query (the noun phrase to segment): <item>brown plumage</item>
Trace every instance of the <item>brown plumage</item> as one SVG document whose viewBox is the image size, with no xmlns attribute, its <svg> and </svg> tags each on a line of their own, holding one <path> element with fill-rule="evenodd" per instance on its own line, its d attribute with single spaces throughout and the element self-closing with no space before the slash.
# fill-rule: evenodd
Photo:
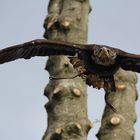
<svg viewBox="0 0 140 140">
<path fill-rule="evenodd" d="M 66 42 L 52 41 L 44 39 L 38 39 L 32 41 L 10 47 L 0 50 L 0 64 L 1 64 L 21 58 L 28 59 L 35 56 L 43 56 L 58 55 L 62 55 L 75 56 L 77 53 L 77 57 L 70 58 L 70 62 L 72 63 L 74 68 L 78 70 L 78 76 L 84 77 L 86 82 L 89 86 L 92 86 L 98 88 L 98 89 L 103 88 L 107 91 L 115 91 L 115 87 L 114 78 L 113 76 L 118 69 L 121 68 L 125 70 L 129 70 L 140 73 L 140 55 L 131 54 L 115 48 L 110 47 L 103 45 L 89 44 L 78 44 Z M 53 79 L 58 79 L 60 78 L 50 77 Z"/>
</svg>

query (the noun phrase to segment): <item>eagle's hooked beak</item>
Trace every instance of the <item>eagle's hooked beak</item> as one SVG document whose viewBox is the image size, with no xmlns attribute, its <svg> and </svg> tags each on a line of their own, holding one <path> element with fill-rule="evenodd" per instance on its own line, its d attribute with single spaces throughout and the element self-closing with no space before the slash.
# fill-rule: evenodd
<svg viewBox="0 0 140 140">
<path fill-rule="evenodd" d="M 100 50 L 99 57 L 103 56 L 108 57 L 109 55 L 108 49 L 105 47 L 104 47 L 100 48 Z"/>
</svg>

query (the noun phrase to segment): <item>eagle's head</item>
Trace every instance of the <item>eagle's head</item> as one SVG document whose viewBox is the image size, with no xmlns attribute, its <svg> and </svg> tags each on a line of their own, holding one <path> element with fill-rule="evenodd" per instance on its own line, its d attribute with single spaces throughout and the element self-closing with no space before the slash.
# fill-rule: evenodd
<svg viewBox="0 0 140 140">
<path fill-rule="evenodd" d="M 96 49 L 96 46 L 93 50 L 93 53 L 92 58 L 95 63 L 98 64 L 106 66 L 110 65 L 115 63 L 116 54 L 115 50 L 112 49 L 105 46 L 101 46 L 100 48 L 99 45 Z"/>
</svg>

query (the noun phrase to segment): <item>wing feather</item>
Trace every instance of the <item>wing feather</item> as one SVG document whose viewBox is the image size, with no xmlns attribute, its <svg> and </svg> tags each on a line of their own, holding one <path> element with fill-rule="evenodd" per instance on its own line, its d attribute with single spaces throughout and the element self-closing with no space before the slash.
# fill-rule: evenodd
<svg viewBox="0 0 140 140">
<path fill-rule="evenodd" d="M 59 55 L 69 55 L 73 56 L 74 55 L 80 50 L 86 50 L 86 46 L 85 45 L 70 43 L 66 42 L 52 41 L 45 39 L 38 39 L 36 40 L 35 40 L 21 44 L 10 47 L 0 50 L 0 64 L 11 61 L 15 60 L 20 58 L 29 59 L 32 57 L 37 56 L 42 56 Z"/>
<path fill-rule="evenodd" d="M 118 53 L 117 58 L 118 56 L 118 61 L 122 69 L 127 70 L 128 70 L 140 73 L 140 55 L 133 54 L 129 53 L 119 50 Z"/>
</svg>

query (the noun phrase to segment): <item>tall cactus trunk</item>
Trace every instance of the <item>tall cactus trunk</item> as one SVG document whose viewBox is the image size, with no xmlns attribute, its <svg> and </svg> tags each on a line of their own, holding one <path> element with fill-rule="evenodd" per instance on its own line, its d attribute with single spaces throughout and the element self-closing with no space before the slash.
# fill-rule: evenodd
<svg viewBox="0 0 140 140">
<path fill-rule="evenodd" d="M 86 91 L 87 89 L 85 84 L 81 78 L 77 77 L 77 78 L 65 80 L 55 80 L 57 81 L 50 80 L 46 87 L 44 92 L 45 96 L 47 96 L 49 100 L 45 107 L 47 111 L 48 115 L 48 126 L 46 131 L 43 137 L 43 140 L 75 140 L 77 139 L 82 140 L 86 140 L 87 134 L 91 127 L 91 124 L 87 116 L 87 95 Z M 73 42 L 78 43 L 86 43 L 87 39 L 87 27 L 89 8 L 89 0 L 50 0 L 48 8 L 48 15 L 45 20 L 44 26 L 45 28 L 45 32 L 44 37 L 51 40 L 57 40 Z M 47 63 L 46 68 L 50 75 L 58 77 L 74 76 L 76 73 L 69 61 L 69 59 L 65 56 L 53 56 L 49 58 Z"/>
<path fill-rule="evenodd" d="M 113 105 L 116 108 L 117 112 L 114 112 L 106 105 L 102 119 L 101 126 L 97 135 L 98 139 L 101 140 L 133 140 L 135 139 L 134 132 L 134 125 L 136 121 L 135 100 L 136 102 L 137 96 L 137 92 L 136 87 L 137 77 L 135 73 L 131 72 L 127 72 L 123 70 L 120 69 L 116 74 L 115 77 L 115 81 L 117 90 L 115 93 L 111 93 L 108 95 L 108 99 Z"/>
<path fill-rule="evenodd" d="M 86 87 L 84 83 L 81 78 L 73 78 L 75 79 L 64 80 L 50 81 L 46 87 L 44 94 L 48 97 L 49 101 L 45 106 L 48 114 L 48 127 L 43 137 L 43 140 L 78 140 L 76 139 L 83 140 L 87 139 L 88 132 L 92 126 L 87 116 L 87 98 Z M 107 100 L 109 100 L 118 112 L 113 112 L 111 108 L 107 104 L 104 111 L 100 129 L 96 137 L 100 140 L 134 140 L 134 124 L 136 120 L 135 106 L 135 102 L 137 98 L 136 86 L 137 78 L 135 74 L 131 72 L 124 72 L 123 70 L 119 70 L 115 76 L 115 79 L 117 91 L 114 93 L 109 93 L 107 96 Z M 45 32 L 44 37 L 48 39 L 55 40 L 59 40 L 78 43 L 86 43 L 87 37 L 87 24 L 89 9 L 89 0 L 50 0 L 48 8 L 48 15 L 45 20 L 44 26 L 45 28 Z M 48 70 L 49 74 L 58 77 L 74 76 L 76 72 L 70 63 L 68 58 L 64 56 L 54 56 L 49 58 L 46 66 L 46 70 Z"/>
</svg>

